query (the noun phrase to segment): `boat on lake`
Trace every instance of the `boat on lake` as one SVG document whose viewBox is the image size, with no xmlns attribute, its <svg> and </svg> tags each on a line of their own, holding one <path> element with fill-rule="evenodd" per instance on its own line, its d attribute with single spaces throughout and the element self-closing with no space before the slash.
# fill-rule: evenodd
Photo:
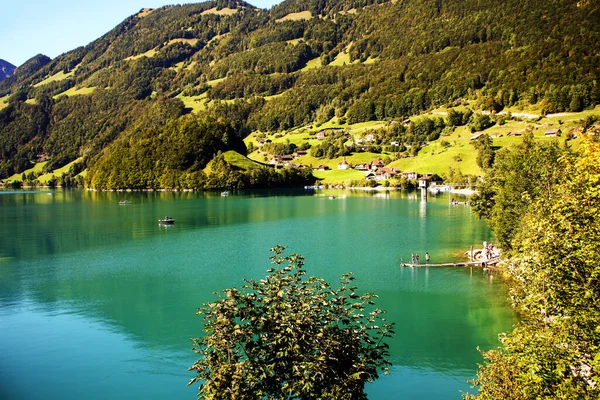
<svg viewBox="0 0 600 400">
<path fill-rule="evenodd" d="M 176 220 L 168 216 L 164 216 L 166 217 L 163 219 L 159 219 L 158 222 L 160 224 L 165 224 L 163 225 L 170 224 L 174 224 L 175 221 Z"/>
<path fill-rule="evenodd" d="M 223 191 L 222 193 L 221 191 L 221 196 L 226 197 L 224 196 L 229 196 L 230 192 L 228 191 Z"/>
<path fill-rule="evenodd" d="M 125 200 L 121 201 L 119 201 L 119 205 L 127 205 L 131 204 L 131 201 Z"/>
</svg>

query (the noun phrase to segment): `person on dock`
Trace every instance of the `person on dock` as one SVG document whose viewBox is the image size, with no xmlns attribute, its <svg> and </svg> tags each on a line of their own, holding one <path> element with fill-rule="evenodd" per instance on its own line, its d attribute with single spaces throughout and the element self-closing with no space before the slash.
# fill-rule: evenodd
<svg viewBox="0 0 600 400">
<path fill-rule="evenodd" d="M 415 264 L 415 257 L 414 253 L 411 253 L 411 264 Z"/>
<path fill-rule="evenodd" d="M 419 257 L 418 252 L 415 256 L 416 264 L 419 264 Z"/>
<path fill-rule="evenodd" d="M 430 256 L 428 252 L 426 252 L 425 257 L 426 263 L 429 263 L 430 259 Z"/>
</svg>

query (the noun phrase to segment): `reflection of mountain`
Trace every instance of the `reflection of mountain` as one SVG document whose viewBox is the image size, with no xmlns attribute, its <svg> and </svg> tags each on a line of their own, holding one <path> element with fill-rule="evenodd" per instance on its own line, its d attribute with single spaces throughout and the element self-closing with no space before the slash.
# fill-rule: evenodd
<svg viewBox="0 0 600 400">
<path fill-rule="evenodd" d="M 13 75 L 16 68 L 17 67 L 8 62 L 4 60 L 0 59 L 0 81 L 1 81 Z"/>
<path fill-rule="evenodd" d="M 100 193 L 77 191 L 56 191 L 53 196 L 38 194 L 0 195 L 0 255 L 9 252 L 16 257 L 0 264 L 0 311 L 12 307 L 26 320 L 28 304 L 50 316 L 71 314 L 104 326 L 138 350 L 132 357 L 141 357 L 158 371 L 165 361 L 154 357 L 158 353 L 179 355 L 189 351 L 189 360 L 194 359 L 188 337 L 201 335 L 201 318 L 195 315 L 196 307 L 215 298 L 213 292 L 243 284 L 243 278 L 261 279 L 269 267 L 268 248 L 280 243 L 305 256 L 308 274 L 323 277 L 333 283 L 343 272 L 354 271 L 361 291 L 373 291 L 380 296 L 377 306 L 388 310 L 388 319 L 397 323 L 396 336 L 390 344 L 394 364 L 403 368 L 423 369 L 437 376 L 474 374 L 479 357 L 475 346 L 491 347 L 499 332 L 511 327 L 511 310 L 502 302 L 505 296 L 500 285 L 491 285 L 476 272 L 471 276 L 465 269 L 399 269 L 398 255 L 427 248 L 434 258 L 454 247 L 462 248 L 490 233 L 484 223 L 470 217 L 467 209 L 447 206 L 445 202 L 434 200 L 427 204 L 427 222 L 419 217 L 420 201 L 406 199 L 401 192 L 392 193 L 387 200 L 367 194 L 329 200 L 326 196 L 289 196 L 247 197 L 176 193 Z M 156 219 L 167 214 L 175 216 L 178 222 L 171 230 L 159 230 Z M 63 328 L 65 337 L 78 336 L 77 329 L 67 325 Z M 128 206 L 117 205 L 124 197 L 133 202 Z M 0 351 L 11 344 L 0 342 Z"/>
</svg>

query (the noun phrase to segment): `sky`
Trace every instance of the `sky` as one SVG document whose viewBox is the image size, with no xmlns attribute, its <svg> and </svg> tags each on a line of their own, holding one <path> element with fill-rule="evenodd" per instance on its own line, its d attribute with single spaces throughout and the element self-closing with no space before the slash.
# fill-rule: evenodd
<svg viewBox="0 0 600 400">
<path fill-rule="evenodd" d="M 0 8 L 0 58 L 18 67 L 32 57 L 41 53 L 53 58 L 80 46 L 84 46 L 106 33 L 129 16 L 134 14 L 143 8 L 156 8 L 169 4 L 182 4 L 203 2 L 203 0 L 181 0 L 177 1 L 159 0 L 23 0 L 23 3 L 14 0 L 2 2 Z M 269 8 L 282 0 L 247 0 L 248 3 L 260 8 Z"/>
</svg>

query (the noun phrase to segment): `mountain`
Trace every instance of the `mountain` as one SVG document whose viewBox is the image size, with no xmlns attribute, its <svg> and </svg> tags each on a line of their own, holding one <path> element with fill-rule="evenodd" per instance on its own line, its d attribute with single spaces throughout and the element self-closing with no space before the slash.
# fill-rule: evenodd
<svg viewBox="0 0 600 400">
<path fill-rule="evenodd" d="M 0 81 L 1 81 L 13 75 L 16 68 L 15 66 L 8 62 L 2 59 L 0 59 Z"/>
<path fill-rule="evenodd" d="M 287 0 L 266 12 L 240 0 L 218 1 L 141 10 L 95 41 L 50 60 L 39 55 L 27 68 L 20 67 L 13 77 L 0 82 L 0 96 L 11 95 L 0 112 L 0 178 L 24 171 L 37 162 L 46 161 L 45 170 L 52 170 L 77 160 L 78 170 L 87 169 L 87 184 L 98 188 L 200 186 L 211 180 L 203 172 L 208 162 L 221 151 L 234 150 L 245 155 L 243 140 L 252 131 L 273 132 L 326 122 L 335 117 L 343 124 L 377 120 L 400 120 L 433 108 L 475 100 L 495 111 L 511 106 L 534 104 L 544 112 L 579 111 L 600 103 L 600 25 L 600 3 L 592 1 L 560 0 L 498 1 L 426 0 Z M 423 132 L 397 130 L 394 134 L 406 151 L 419 151 L 410 143 L 436 139 L 435 127 L 425 127 Z"/>
</svg>

